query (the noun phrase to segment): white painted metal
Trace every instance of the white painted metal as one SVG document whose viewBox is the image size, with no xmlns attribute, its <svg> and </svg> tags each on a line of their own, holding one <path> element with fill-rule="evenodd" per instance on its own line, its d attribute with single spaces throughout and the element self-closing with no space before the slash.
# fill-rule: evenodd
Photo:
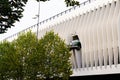
<svg viewBox="0 0 120 80">
<path fill-rule="evenodd" d="M 88 14 L 87 21 L 86 19 L 86 24 L 84 26 L 84 34 L 83 32 L 84 36 L 84 41 L 86 42 L 85 45 L 85 59 L 87 69 L 89 66 L 89 63 L 90 59 L 89 61 L 90 56 L 89 58 L 88 45 L 88 39 L 87 38 L 89 37 L 86 37 L 88 33 L 87 32 L 88 27 L 90 19 L 92 18 L 90 18 L 91 16 L 91 12 L 86 13 Z"/>
<path fill-rule="evenodd" d="M 119 64 L 120 62 L 120 10 L 118 15 L 117 22 L 117 27 L 118 37 L 118 41 L 119 53 Z"/>
<path fill-rule="evenodd" d="M 82 44 L 83 48 L 83 51 L 81 51 L 85 53 L 81 53 L 84 55 L 84 63 L 85 65 L 83 66 L 87 67 L 87 60 L 86 47 L 86 27 L 89 15 L 88 11 L 85 15 L 86 15 L 86 17 L 84 21 L 83 29 L 81 30 L 83 30 L 82 33 L 82 37 L 80 38 L 82 38 L 84 42 L 83 43 L 85 44 Z"/>
<path fill-rule="evenodd" d="M 97 27 L 96 31 L 97 29 L 97 33 L 98 43 L 98 57 L 99 61 L 99 65 L 102 69 L 103 63 L 103 55 L 102 44 L 103 40 L 102 40 L 101 27 L 103 19 L 104 12 L 105 10 L 105 6 L 101 7 L 100 6 L 100 11 L 98 23 Z"/>
<path fill-rule="evenodd" d="M 113 1 L 110 5 L 110 11 L 108 17 L 107 26 L 106 24 L 107 28 L 106 31 L 107 29 L 107 43 L 109 56 L 109 65 L 111 66 L 113 63 L 113 53 L 112 40 L 113 42 L 112 37 L 112 24 L 111 26 L 112 21 L 111 23 L 113 17 L 113 13 L 115 9 L 114 10 L 115 6 Z"/>
<path fill-rule="evenodd" d="M 78 35 L 80 36 L 82 45 L 82 68 L 85 68 L 85 44 L 84 37 L 86 36 L 82 35 L 85 33 L 83 33 L 84 29 L 84 24 L 86 24 L 87 14 L 82 15 L 84 16 L 83 21 L 81 25 L 79 34 Z"/>
<path fill-rule="evenodd" d="M 93 58 L 92 53 L 93 53 L 92 49 L 92 45 L 91 41 L 92 43 L 91 36 L 91 26 L 92 26 L 95 13 L 96 12 L 91 10 L 90 23 L 89 21 L 87 34 L 88 38 L 87 36 L 88 42 L 88 46 L 89 58 L 90 62 L 89 60 L 90 64 L 90 66 L 93 67 Z"/>
<path fill-rule="evenodd" d="M 98 22 L 100 15 L 100 10 L 102 9 L 98 8 L 96 13 L 96 17 L 93 27 L 93 33 L 92 31 L 93 35 L 93 43 L 94 47 L 93 45 L 94 51 L 94 55 L 95 65 L 96 69 L 98 65 L 98 42 L 97 29 Z"/>
<path fill-rule="evenodd" d="M 90 45 L 91 49 L 91 67 L 92 69 L 95 64 L 95 61 L 94 52 L 95 54 L 94 49 L 94 35 L 93 37 L 94 33 L 93 29 L 94 31 L 94 26 L 95 22 L 97 19 L 96 15 L 97 11 L 95 8 L 94 12 L 94 16 L 92 17 L 94 17 L 92 21 L 93 21 L 91 26 L 90 33 L 90 43 L 91 47 Z"/>
<path fill-rule="evenodd" d="M 113 47 L 114 59 L 114 63 L 116 67 L 118 63 L 118 40 L 117 27 L 117 20 L 119 19 L 117 19 L 120 9 L 120 1 L 119 0 L 114 2 L 116 6 L 115 9 L 113 16 L 112 23 L 112 27 L 113 25 L 112 29 L 113 41 L 112 43 Z"/>
</svg>

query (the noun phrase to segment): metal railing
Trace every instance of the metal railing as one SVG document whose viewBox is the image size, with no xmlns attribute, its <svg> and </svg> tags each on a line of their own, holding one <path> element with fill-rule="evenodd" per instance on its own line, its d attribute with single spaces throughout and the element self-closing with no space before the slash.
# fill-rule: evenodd
<svg viewBox="0 0 120 80">
<path fill-rule="evenodd" d="M 7 40 L 14 37 L 18 36 L 20 33 L 25 32 L 29 30 L 31 30 L 36 27 L 38 26 L 36 25 L 40 25 L 44 23 L 49 21 L 50 20 L 57 18 L 60 16 L 61 16 L 70 12 L 77 9 L 78 8 L 82 7 L 80 6 L 85 6 L 85 5 L 94 1 L 97 1 L 95 0 L 88 0 L 86 1 L 82 2 L 84 3 L 80 3 L 80 5 L 76 6 L 74 6 L 71 8 L 57 14 L 51 17 L 40 22 L 36 24 L 25 29 L 21 31 L 19 31 L 19 32 L 12 35 L 8 37 L 7 37 L 4 39 L 2 40 Z"/>
</svg>

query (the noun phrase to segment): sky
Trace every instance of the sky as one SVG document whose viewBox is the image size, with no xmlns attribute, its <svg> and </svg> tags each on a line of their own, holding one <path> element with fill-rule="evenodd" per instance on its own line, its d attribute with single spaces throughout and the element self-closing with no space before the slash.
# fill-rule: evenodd
<svg viewBox="0 0 120 80">
<path fill-rule="evenodd" d="M 0 40 L 4 40 L 3 39 L 12 35 L 20 31 L 24 30 L 24 29 L 33 25 L 37 23 L 37 19 L 33 19 L 35 16 L 36 15 L 38 14 L 38 2 L 37 2 L 34 0 L 29 0 L 25 7 L 23 8 L 25 9 L 23 13 L 23 17 L 21 18 L 19 22 L 17 22 L 13 25 L 15 25 L 15 27 L 9 28 L 7 32 L 8 33 L 0 34 Z M 44 2 L 40 2 L 40 21 L 42 21 L 61 12 L 70 8 L 71 7 L 66 7 L 66 5 L 64 1 L 65 0 L 49 0 L 51 1 Z M 86 0 L 76 0 L 79 1 L 81 3 L 85 1 L 88 1 Z"/>
</svg>

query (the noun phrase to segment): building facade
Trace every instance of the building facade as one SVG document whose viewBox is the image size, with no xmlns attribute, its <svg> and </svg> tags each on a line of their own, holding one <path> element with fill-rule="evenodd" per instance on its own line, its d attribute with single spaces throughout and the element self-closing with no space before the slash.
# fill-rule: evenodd
<svg viewBox="0 0 120 80">
<path fill-rule="evenodd" d="M 79 5 L 81 6 L 74 7 L 70 9 L 65 11 L 39 23 L 40 27 L 39 29 L 39 33 L 38 37 L 40 38 L 48 31 L 52 30 L 56 33 L 63 39 L 65 40 L 66 44 L 70 45 L 69 44 L 74 40 L 72 39 L 74 35 L 77 35 L 79 40 L 81 44 L 81 47 L 78 51 L 77 49 L 71 50 L 71 55 L 72 53 L 71 60 L 73 72 L 74 73 L 70 76 L 75 76 L 92 75 L 109 74 L 113 74 L 120 73 L 120 0 L 89 0 Z M 34 31 L 35 31 L 36 28 L 38 24 L 35 27 L 35 25 L 29 28 L 30 29 Z M 9 38 L 5 38 L 9 40 L 10 39 L 14 37 L 10 36 Z M 18 35 L 16 34 L 12 36 L 16 37 Z M 27 29 L 23 31 L 27 31 L 29 29 Z"/>
</svg>

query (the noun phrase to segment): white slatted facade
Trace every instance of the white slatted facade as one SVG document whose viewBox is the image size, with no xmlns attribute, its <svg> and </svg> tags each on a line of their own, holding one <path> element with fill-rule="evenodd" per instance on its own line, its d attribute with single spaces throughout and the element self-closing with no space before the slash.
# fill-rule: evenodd
<svg viewBox="0 0 120 80">
<path fill-rule="evenodd" d="M 87 75 L 102 74 L 120 73 L 120 70 L 116 70 L 120 68 L 119 62 L 120 64 L 120 52 L 119 54 L 120 47 L 119 49 L 120 43 L 120 0 L 107 0 L 105 1 L 101 0 L 97 0 L 92 3 L 82 7 L 70 13 L 60 16 L 59 18 L 49 22 L 50 24 L 46 28 L 39 31 L 39 38 L 43 36 L 44 35 L 46 31 L 54 30 L 56 34 L 57 32 L 61 38 L 65 39 L 65 40 L 68 45 L 71 40 L 72 34 L 76 34 L 78 35 L 82 45 L 82 47 L 81 51 L 75 51 L 75 54 L 72 54 L 71 61 L 73 65 L 73 76 Z M 72 50 L 71 53 L 73 53 Z M 108 72 L 111 71 L 113 72 Z"/>
</svg>

